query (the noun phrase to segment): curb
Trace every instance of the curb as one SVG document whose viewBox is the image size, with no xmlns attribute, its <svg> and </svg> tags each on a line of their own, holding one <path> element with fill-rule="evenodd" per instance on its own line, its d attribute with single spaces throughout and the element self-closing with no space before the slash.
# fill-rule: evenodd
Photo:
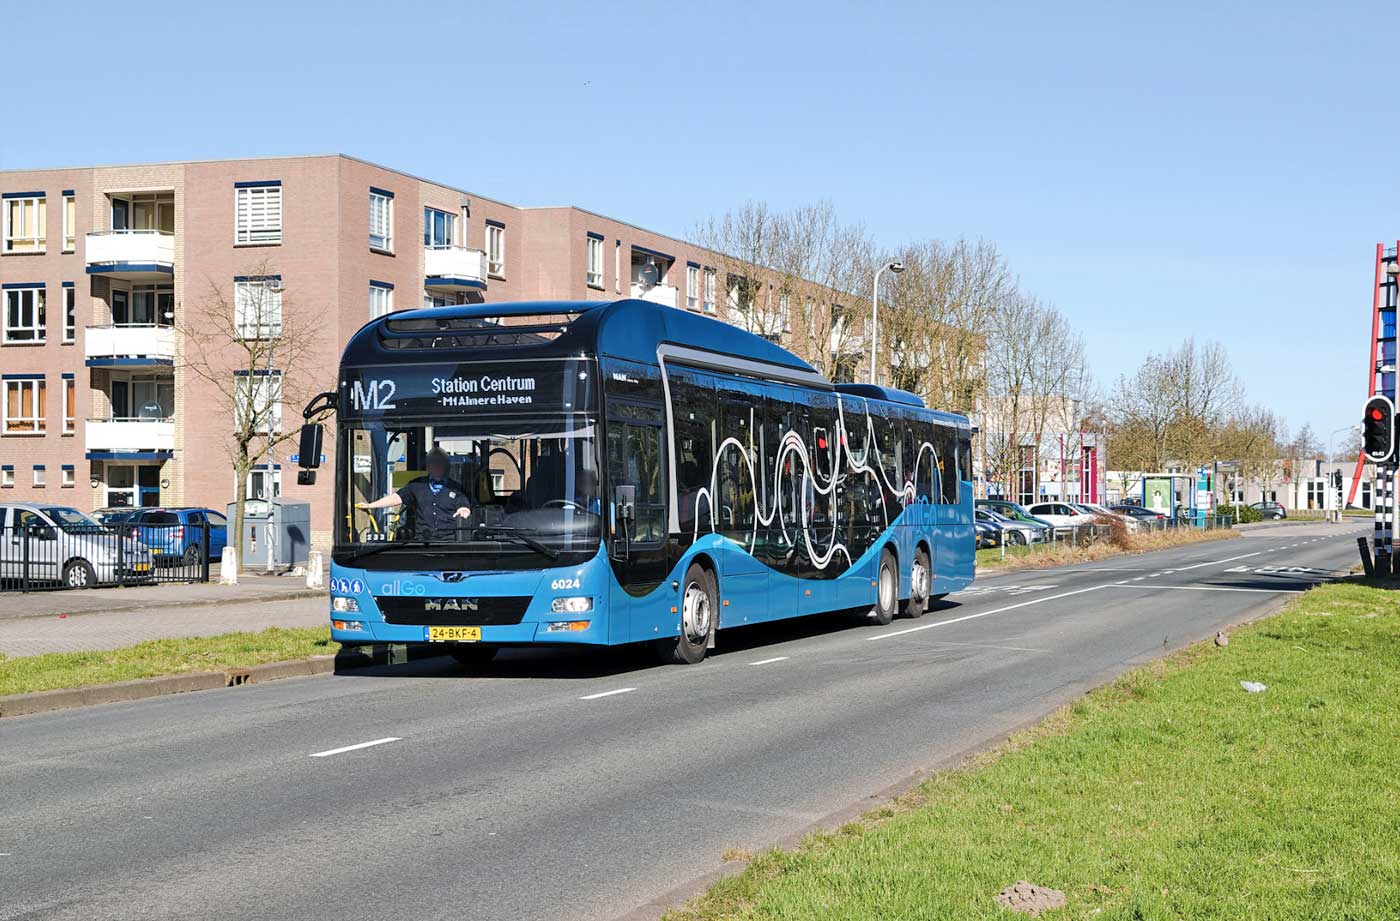
<svg viewBox="0 0 1400 921">
<path fill-rule="evenodd" d="M 337 656 L 327 655 L 224 670 L 155 677 L 109 684 L 0 696 L 0 718 L 22 716 L 107 703 L 126 702 L 189 692 L 230 688 L 288 678 L 313 676 L 337 671 Z"/>
</svg>

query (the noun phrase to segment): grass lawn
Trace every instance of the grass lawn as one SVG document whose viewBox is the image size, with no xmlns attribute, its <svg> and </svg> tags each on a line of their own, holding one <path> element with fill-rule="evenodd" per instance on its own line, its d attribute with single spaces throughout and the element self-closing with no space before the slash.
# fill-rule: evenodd
<svg viewBox="0 0 1400 921">
<path fill-rule="evenodd" d="M 1012 919 L 992 896 L 1020 879 L 1066 891 L 1068 905 L 1042 917 L 1096 919 L 1400 919 L 1400 592 L 1347 583 L 1314 589 L 1278 615 L 1233 633 L 1226 648 L 1203 643 L 1097 691 L 994 752 L 931 779 L 902 801 L 835 832 L 810 836 L 796 852 L 761 853 L 740 875 L 720 882 L 690 905 L 667 914 L 668 921 L 730 919 Z M 1243 692 L 1242 679 L 1268 684 L 1262 695 Z"/>
<path fill-rule="evenodd" d="M 148 677 L 217 670 L 335 653 L 340 645 L 330 640 L 329 626 L 295 629 L 269 628 L 259 632 L 231 633 L 217 636 L 153 640 L 114 650 L 57 653 L 11 658 L 0 655 L 0 696 L 19 693 L 102 684 Z"/>
</svg>

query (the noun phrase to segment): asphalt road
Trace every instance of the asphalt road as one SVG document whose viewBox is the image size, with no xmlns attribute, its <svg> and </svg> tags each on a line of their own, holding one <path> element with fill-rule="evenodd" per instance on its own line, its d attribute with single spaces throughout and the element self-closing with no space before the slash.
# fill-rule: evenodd
<svg viewBox="0 0 1400 921">
<path fill-rule="evenodd" d="M 1267 528 L 1230 540 L 1054 570 L 986 577 L 921 620 L 867 628 L 827 618 L 721 636 L 720 650 L 699 667 L 649 667 L 624 654 L 513 652 L 473 677 L 435 661 L 409 673 L 311 678 L 0 721 L 0 918 L 111 919 L 605 919 L 618 917 L 717 868 L 726 847 L 762 848 L 937 764 L 998 738 L 1137 664 L 1279 605 L 1290 593 L 1347 570 L 1356 559 L 1355 542 L 1368 523 Z"/>
</svg>

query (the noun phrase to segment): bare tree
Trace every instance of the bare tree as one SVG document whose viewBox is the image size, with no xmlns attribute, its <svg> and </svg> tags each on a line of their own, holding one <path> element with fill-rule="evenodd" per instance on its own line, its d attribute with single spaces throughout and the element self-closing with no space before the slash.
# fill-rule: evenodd
<svg viewBox="0 0 1400 921">
<path fill-rule="evenodd" d="M 211 386 L 220 405 L 209 410 L 229 417 L 231 429 L 225 448 L 235 476 L 235 507 L 230 544 L 241 549 L 248 481 L 252 471 L 267 461 L 278 447 L 296 438 L 299 430 L 294 420 L 284 424 L 283 405 L 301 406 L 324 385 L 329 369 L 317 363 L 320 338 L 314 325 L 318 310 L 294 308 L 270 266 L 264 261 L 247 280 L 236 281 L 231 291 L 209 280 L 207 294 L 190 308 L 180 311 L 177 325 L 182 344 L 181 369 Z"/>
<path fill-rule="evenodd" d="M 862 346 L 858 331 L 869 311 L 869 301 L 858 294 L 868 282 L 874 258 L 872 246 L 862 226 L 840 222 L 830 201 L 774 213 L 763 202 L 753 202 L 702 223 L 693 231 L 697 242 L 716 253 L 718 276 L 726 295 L 726 320 L 775 341 L 786 341 L 793 350 L 829 376 L 840 380 L 859 358 Z"/>
<path fill-rule="evenodd" d="M 991 242 L 959 240 L 951 244 L 935 240 L 903 247 L 894 258 L 906 265 L 904 271 L 890 278 L 881 299 L 882 354 L 895 386 L 920 394 L 933 406 L 957 412 L 976 413 L 986 382 L 985 364 L 988 333 L 995 317 L 1015 294 L 1015 285 L 1003 257 Z"/>
</svg>

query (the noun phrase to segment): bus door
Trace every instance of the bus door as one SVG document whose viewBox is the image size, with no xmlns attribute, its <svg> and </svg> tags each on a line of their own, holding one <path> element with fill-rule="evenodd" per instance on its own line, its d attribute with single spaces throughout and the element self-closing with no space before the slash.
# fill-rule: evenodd
<svg viewBox="0 0 1400 921">
<path fill-rule="evenodd" d="M 610 400 L 606 425 L 606 472 L 609 490 L 608 550 L 617 579 L 610 603 L 610 640 L 620 642 L 652 635 L 650 618 L 634 616 L 634 612 L 659 610 L 670 604 L 671 594 L 640 603 L 662 584 L 669 570 L 666 493 L 664 418 L 661 404 L 645 404 Z M 633 637 L 634 631 L 645 627 L 645 635 Z"/>
<path fill-rule="evenodd" d="M 714 526 L 727 539 L 718 559 L 721 606 L 718 626 L 723 627 L 769 619 L 775 614 L 768 595 L 768 567 L 762 558 L 770 535 L 757 514 L 764 492 L 760 453 L 760 429 L 764 408 L 763 390 L 756 382 L 718 375 L 715 380 L 718 409 L 715 465 Z"/>
</svg>

